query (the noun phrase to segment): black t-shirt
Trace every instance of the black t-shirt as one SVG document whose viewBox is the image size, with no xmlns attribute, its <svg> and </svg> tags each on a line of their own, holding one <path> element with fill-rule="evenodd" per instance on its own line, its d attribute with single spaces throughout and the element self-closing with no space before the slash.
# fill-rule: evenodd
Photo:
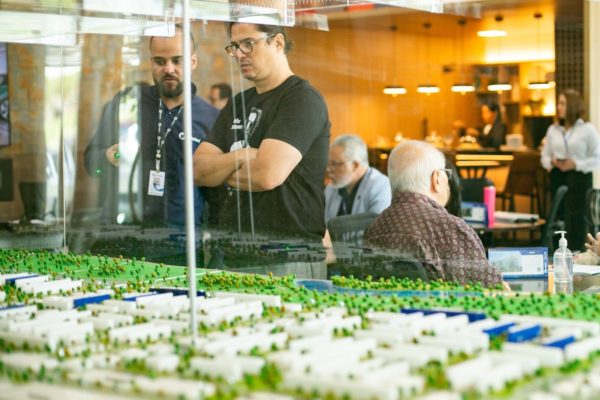
<svg viewBox="0 0 600 400">
<path fill-rule="evenodd" d="M 229 152 L 234 143 L 244 138 L 244 128 L 253 109 L 256 116 L 257 109 L 263 111 L 249 139 L 249 145 L 254 148 L 258 148 L 264 139 L 277 139 L 293 146 L 302 154 L 302 159 L 282 185 L 272 190 L 252 193 L 255 231 L 274 239 L 296 237 L 319 240 L 323 237 L 325 231 L 323 183 L 329 148 L 330 124 L 326 105 L 321 95 L 306 81 L 296 76 L 291 76 L 278 87 L 265 93 L 258 94 L 254 87 L 239 94 L 223 109 L 206 141 L 218 147 L 224 152 Z M 220 216 L 221 228 L 238 231 L 238 218 L 237 193 L 232 191 L 225 200 Z M 247 232 L 251 230 L 249 192 L 239 191 L 241 230 Z"/>
</svg>

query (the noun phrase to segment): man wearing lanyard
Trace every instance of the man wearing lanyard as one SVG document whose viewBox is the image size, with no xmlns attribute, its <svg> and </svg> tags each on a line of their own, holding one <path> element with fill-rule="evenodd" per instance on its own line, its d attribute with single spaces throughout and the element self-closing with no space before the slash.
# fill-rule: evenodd
<svg viewBox="0 0 600 400">
<path fill-rule="evenodd" d="M 149 45 L 154 86 L 140 85 L 120 91 L 112 101 L 105 106 L 97 131 L 85 151 L 85 165 L 89 174 L 102 179 L 101 193 L 107 196 L 103 214 L 106 222 L 114 223 L 117 209 L 116 203 L 119 191 L 118 172 L 121 157 L 119 145 L 119 110 L 124 98 L 133 93 L 137 96 L 138 114 L 139 149 L 131 171 L 132 177 L 140 171 L 142 199 L 141 213 L 132 206 L 134 217 L 145 226 L 183 226 L 185 222 L 183 151 L 183 66 L 183 33 L 180 26 L 176 26 L 175 37 L 151 37 Z M 194 151 L 206 136 L 218 115 L 218 111 L 196 95 L 196 88 L 192 83 L 192 142 Z M 196 224 L 200 223 L 204 204 L 202 193 L 196 186 L 194 193 Z M 197 55 L 192 51 L 192 70 L 197 66 Z M 196 47 L 192 36 L 192 46 Z"/>
</svg>

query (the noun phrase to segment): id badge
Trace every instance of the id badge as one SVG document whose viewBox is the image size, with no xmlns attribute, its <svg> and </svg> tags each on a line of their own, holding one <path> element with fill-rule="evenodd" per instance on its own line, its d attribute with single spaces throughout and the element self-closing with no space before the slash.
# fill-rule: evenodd
<svg viewBox="0 0 600 400">
<path fill-rule="evenodd" d="M 162 197 L 164 193 L 165 179 L 165 172 L 152 170 L 150 172 L 149 178 L 148 191 L 148 195 Z"/>
<path fill-rule="evenodd" d="M 246 144 L 244 140 L 240 140 L 233 143 L 230 148 L 230 152 L 232 152 L 236 150 L 241 149 L 246 147 Z"/>
</svg>

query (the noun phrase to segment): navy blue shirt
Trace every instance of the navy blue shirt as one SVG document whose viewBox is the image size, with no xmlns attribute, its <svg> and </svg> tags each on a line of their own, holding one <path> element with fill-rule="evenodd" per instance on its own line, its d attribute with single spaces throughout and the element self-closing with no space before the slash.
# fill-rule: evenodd
<svg viewBox="0 0 600 400">
<path fill-rule="evenodd" d="M 138 106 L 138 122 L 141 127 L 140 146 L 137 163 L 141 162 L 141 190 L 143 201 L 143 214 L 139 217 L 144 225 L 156 226 L 165 225 L 185 225 L 183 131 L 183 110 L 179 113 L 180 106 L 169 111 L 163 104 L 162 138 L 177 114 L 179 115 L 166 138 L 162 151 L 160 168 L 165 174 L 165 188 L 163 197 L 148 195 L 148 183 L 151 170 L 155 170 L 158 132 L 159 97 L 154 86 L 142 85 L 139 93 Z M 85 165 L 89 174 L 103 179 L 106 190 L 101 189 L 101 193 L 107 196 L 109 204 L 111 197 L 115 198 L 114 193 L 118 193 L 118 176 L 117 169 L 107 162 L 105 155 L 106 149 L 119 141 L 119 121 L 118 112 L 121 98 L 132 90 L 128 88 L 120 92 L 105 108 L 97 131 L 85 151 Z M 219 111 L 195 95 L 196 89 L 193 84 L 192 111 L 192 147 L 193 152 L 206 137 L 216 119 Z M 202 216 L 204 198 L 199 187 L 194 187 L 195 221 L 199 226 Z M 107 207 L 114 210 L 108 216 L 113 221 L 115 207 Z"/>
</svg>

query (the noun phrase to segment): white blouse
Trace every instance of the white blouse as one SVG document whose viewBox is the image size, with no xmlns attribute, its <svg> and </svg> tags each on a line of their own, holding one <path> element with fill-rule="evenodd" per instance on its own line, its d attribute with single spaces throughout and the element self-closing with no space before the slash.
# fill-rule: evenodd
<svg viewBox="0 0 600 400">
<path fill-rule="evenodd" d="M 572 127 L 566 131 L 564 127 L 557 124 L 553 124 L 548 128 L 543 149 L 541 155 L 541 164 L 546 170 L 551 170 L 553 166 L 551 162 L 553 158 L 560 159 L 572 159 L 576 165 L 575 170 L 585 173 L 592 172 L 600 167 L 600 139 L 596 130 L 590 123 L 586 123 L 582 119 L 578 119 Z"/>
</svg>

